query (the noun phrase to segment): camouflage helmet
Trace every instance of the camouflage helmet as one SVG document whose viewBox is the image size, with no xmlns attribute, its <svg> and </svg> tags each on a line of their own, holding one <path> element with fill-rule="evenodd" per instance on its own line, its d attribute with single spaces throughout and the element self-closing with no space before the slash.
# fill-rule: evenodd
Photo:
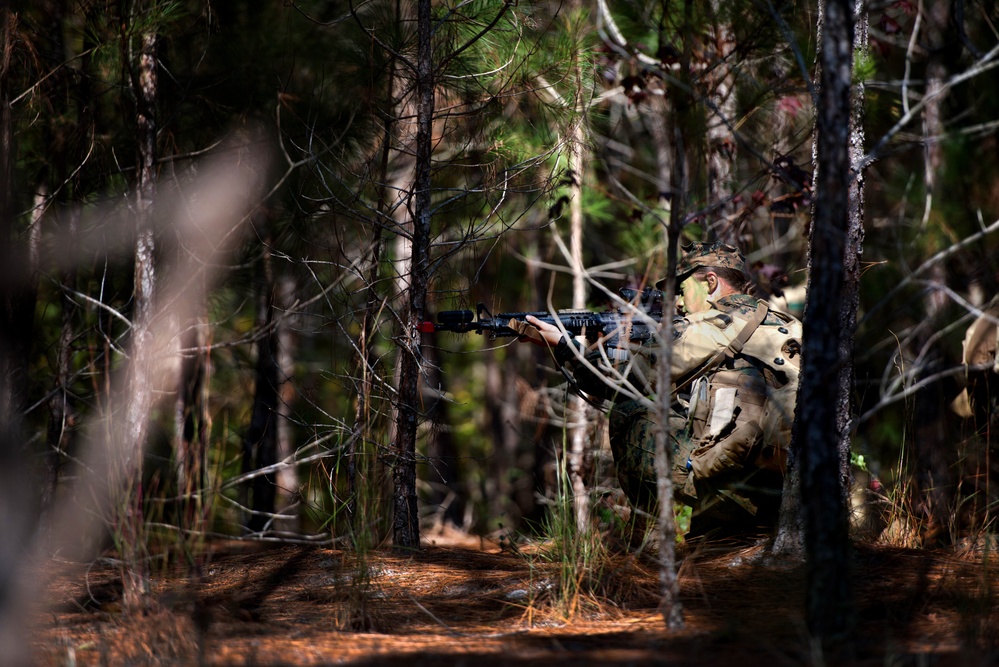
<svg viewBox="0 0 999 667">
<path fill-rule="evenodd" d="M 750 276 L 745 258 L 735 246 L 719 242 L 712 242 L 708 243 L 695 243 L 681 248 L 683 254 L 677 263 L 676 278 L 678 283 L 699 267 L 720 268 L 729 268 L 740 272 L 748 278 Z M 665 279 L 658 281 L 657 286 L 661 287 L 664 283 Z"/>
</svg>

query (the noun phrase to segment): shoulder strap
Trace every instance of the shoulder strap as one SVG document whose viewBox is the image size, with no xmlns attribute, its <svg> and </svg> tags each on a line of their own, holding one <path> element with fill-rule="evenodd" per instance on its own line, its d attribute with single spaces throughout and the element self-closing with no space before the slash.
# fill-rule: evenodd
<svg viewBox="0 0 999 667">
<path fill-rule="evenodd" d="M 739 335 L 731 342 L 724 352 L 724 355 L 730 358 L 740 353 L 749 339 L 764 320 L 768 312 L 769 308 L 768 304 L 765 300 L 760 300 L 755 311 L 741 331 Z"/>
<path fill-rule="evenodd" d="M 741 352 L 748 340 L 764 320 L 769 310 L 769 304 L 763 300 L 759 300 L 757 307 L 738 335 L 725 349 L 721 350 L 699 368 L 696 372 L 689 375 L 683 385 L 702 375 L 715 367 L 727 358 L 731 359 Z"/>
</svg>

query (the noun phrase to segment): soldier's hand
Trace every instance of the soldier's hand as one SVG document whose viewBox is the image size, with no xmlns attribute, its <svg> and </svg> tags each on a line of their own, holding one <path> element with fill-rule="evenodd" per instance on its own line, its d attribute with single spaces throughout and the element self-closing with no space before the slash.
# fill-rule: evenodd
<svg viewBox="0 0 999 667">
<path fill-rule="evenodd" d="M 510 319 L 508 326 L 519 334 L 519 340 L 522 342 L 530 342 L 541 345 L 557 345 L 561 337 L 561 333 L 557 328 L 550 324 L 543 322 L 532 316 L 527 316 L 527 322 L 520 321 L 515 319 Z"/>
<path fill-rule="evenodd" d="M 528 315 L 526 319 L 538 332 L 543 339 L 551 346 L 556 346 L 562 338 L 562 333 L 560 329 L 554 325 L 543 321 L 532 315 Z"/>
</svg>

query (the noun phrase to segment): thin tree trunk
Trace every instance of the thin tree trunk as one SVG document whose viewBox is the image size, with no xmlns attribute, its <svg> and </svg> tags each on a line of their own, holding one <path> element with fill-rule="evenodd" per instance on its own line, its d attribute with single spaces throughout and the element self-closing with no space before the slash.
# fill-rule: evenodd
<svg viewBox="0 0 999 667">
<path fill-rule="evenodd" d="M 571 182 L 570 209 L 570 260 L 573 280 L 572 309 L 586 309 L 587 288 L 583 258 L 583 186 L 586 166 L 587 134 L 585 126 L 585 109 L 582 116 L 575 121 L 567 143 L 568 151 L 568 171 Z M 568 468 L 573 496 L 577 527 L 580 532 L 586 531 L 589 523 L 590 505 L 586 481 L 587 471 L 587 450 L 592 447 L 593 430 L 590 426 L 592 421 L 588 404 L 578 394 L 571 394 L 567 406 L 566 415 L 570 446 Z M 579 113 L 585 102 L 577 92 L 574 111 Z M 577 82 L 577 91 L 583 91 L 581 72 L 577 66 L 575 74 Z"/>
<path fill-rule="evenodd" d="M 261 232 L 263 253 L 259 264 L 257 283 L 257 328 L 265 332 L 257 341 L 257 357 L 255 369 L 255 387 L 251 420 L 244 442 L 242 473 L 247 473 L 265 468 L 277 462 L 277 427 L 279 392 L 278 337 L 273 325 L 275 285 L 270 247 L 270 235 L 268 229 Z M 271 472 L 251 478 L 244 489 L 244 506 L 252 510 L 245 524 L 249 532 L 258 533 L 270 528 L 275 507 L 276 492 L 275 473 Z"/>
<path fill-rule="evenodd" d="M 658 396 L 655 405 L 656 422 L 654 463 L 657 475 L 657 490 L 659 509 L 657 524 L 660 536 L 659 553 L 660 582 L 662 598 L 661 611 L 666 625 L 671 629 L 681 629 L 685 624 L 678 578 L 675 549 L 676 539 L 670 438 L 668 428 L 672 399 L 671 387 L 673 380 L 671 376 L 673 327 L 671 317 L 663 316 L 661 327 L 661 352 L 657 367 Z M 670 89 L 673 108 L 669 120 L 672 173 L 670 177 L 670 217 L 665 233 L 665 242 L 667 255 L 663 304 L 675 303 L 676 289 L 675 275 L 680 232 L 686 213 L 689 190 L 689 158 L 685 139 L 688 131 L 693 102 L 689 88 L 691 59 L 690 20 L 693 9 L 692 0 L 684 2 L 684 29 L 679 33 L 685 36 L 678 77 L 681 83 Z"/>
<path fill-rule="evenodd" d="M 943 109 L 947 91 L 945 83 L 948 74 L 944 50 L 947 45 L 947 32 L 950 21 L 950 2 L 931 2 L 925 4 L 921 2 L 919 12 L 926 8 L 924 15 L 926 22 L 926 41 L 929 57 L 926 66 L 926 87 L 923 99 L 927 100 L 923 112 L 924 156 L 924 183 L 927 196 L 931 202 L 937 190 L 937 173 L 943 165 L 944 157 L 942 138 L 945 133 Z"/>
<path fill-rule="evenodd" d="M 852 169 L 848 192 L 847 232 L 844 251 L 843 284 L 840 305 L 840 319 L 842 330 L 839 353 L 842 364 L 839 377 L 839 402 L 837 418 L 837 429 L 839 434 L 840 478 L 844 502 L 848 504 L 848 495 L 851 483 L 850 460 L 853 413 L 853 388 L 855 376 L 853 352 L 860 300 L 861 257 L 863 253 L 865 205 L 865 171 Z M 850 103 L 850 134 L 848 156 L 850 166 L 859 164 L 865 153 L 864 109 L 865 105 L 865 84 L 859 80 L 853 87 Z M 866 54 L 868 47 L 868 14 L 864 0 L 855 0 L 855 18 L 853 40 L 853 54 Z"/>
<path fill-rule="evenodd" d="M 61 323 L 56 355 L 55 388 L 49 406 L 45 463 L 45 476 L 42 503 L 43 512 L 42 529 L 47 529 L 49 522 L 48 511 L 52 505 L 56 490 L 62 457 L 66 451 L 75 419 L 75 411 L 69 387 L 72 370 L 72 345 L 74 333 L 74 320 L 75 306 L 68 294 L 76 289 L 76 269 L 70 266 L 61 274 Z M 72 247 L 75 242 L 80 214 L 74 210 L 68 212 L 65 226 L 58 232 Z"/>
<path fill-rule="evenodd" d="M 278 394 L 277 417 L 277 461 L 289 460 L 295 453 L 291 414 L 291 410 L 296 394 L 293 379 L 298 343 L 295 324 L 285 316 L 279 321 L 276 332 L 277 342 Z M 297 466 L 289 466 L 277 471 L 275 480 L 276 488 L 276 506 L 279 514 L 285 515 L 294 511 L 293 518 L 279 519 L 278 526 L 280 530 L 298 532 L 301 517 L 296 508 L 300 483 Z M 279 279 L 276 288 L 277 309 L 282 313 L 287 313 L 293 302 L 296 289 L 294 281 L 288 277 Z"/>
<path fill-rule="evenodd" d="M 157 132 L 156 109 L 158 90 L 157 54 L 158 36 L 154 33 L 144 33 L 141 37 L 138 70 L 134 86 L 137 106 L 138 164 L 131 354 L 124 435 L 128 446 L 122 448 L 121 472 L 125 481 L 125 496 L 116 503 L 118 513 L 116 526 L 121 542 L 123 570 L 123 600 L 127 609 L 138 610 L 145 606 L 148 589 L 148 564 L 145 558 L 146 550 L 143 508 L 142 463 L 148 428 L 148 418 L 153 402 L 152 378 L 150 374 L 152 333 L 151 329 L 156 282 L 153 208 L 156 189 Z"/>
<path fill-rule="evenodd" d="M 850 457 L 853 410 L 852 398 L 854 371 L 852 356 L 859 304 L 860 263 L 864 237 L 864 173 L 852 171 L 848 189 L 847 229 L 844 241 L 842 292 L 840 302 L 841 337 L 839 341 L 839 357 L 841 364 L 837 378 L 838 396 L 836 417 L 839 459 L 839 478 L 845 503 L 850 486 Z M 779 529 L 772 548 L 773 554 L 799 558 L 804 556 L 804 519 L 802 511 L 801 474 L 799 456 L 799 438 L 795 422 L 781 508 Z M 864 154 L 865 135 L 864 128 L 864 83 L 859 81 L 854 88 L 850 103 L 850 132 L 848 154 L 851 165 L 858 163 Z M 868 47 L 868 18 L 862 2 L 858 2 L 853 47 L 855 53 L 865 53 Z M 822 68 L 819 63 L 816 73 L 816 81 L 820 79 Z M 818 37 L 821 42 L 822 27 L 820 18 Z M 818 181 L 819 169 L 815 170 L 814 181 Z"/>
<path fill-rule="evenodd" d="M 55 355 L 56 360 L 54 388 L 48 404 L 49 414 L 46 437 L 41 505 L 43 513 L 39 523 L 42 531 L 47 532 L 50 522 L 49 510 L 53 504 L 62 458 L 69 443 L 75 417 L 69 385 L 72 372 L 72 346 L 76 308 L 68 292 L 76 289 L 76 265 L 70 263 L 59 270 L 59 280 L 63 290 L 60 295 L 60 332 Z M 70 111 L 69 101 L 74 95 L 81 100 L 90 99 L 90 76 L 79 76 L 74 86 L 70 77 L 63 73 L 62 62 L 71 55 L 67 50 L 64 37 L 65 0 L 54 0 L 45 4 L 48 37 L 52 45 L 52 97 L 54 108 L 53 119 L 68 117 Z M 49 129 L 46 134 L 51 134 L 50 144 L 54 146 L 51 157 L 52 169 L 46 170 L 50 183 L 63 184 L 69 181 L 75 165 L 68 164 L 69 159 L 76 159 L 80 154 L 80 140 L 67 140 L 63 129 Z M 65 212 L 65 219 L 53 215 L 49 225 L 53 234 L 70 249 L 76 246 L 80 213 L 75 207 Z M 89 128 L 89 105 L 78 105 L 76 137 L 87 134 L 85 128 Z M 63 203 L 66 198 L 58 193 L 66 188 L 60 187 L 54 196 L 47 192 L 43 198 L 36 195 L 35 212 L 40 215 L 42 208 L 49 206 L 51 198 Z M 80 72 L 87 72 L 90 62 L 89 55 L 81 55 Z M 82 52 L 86 53 L 90 37 L 85 37 Z"/>
<path fill-rule="evenodd" d="M 17 320 L 15 316 L 17 286 L 23 278 L 15 269 L 15 255 L 16 247 L 14 233 L 15 203 L 14 170 L 16 151 L 13 123 L 13 114 L 10 102 L 10 77 L 16 37 L 17 17 L 7 6 L 0 10 L 1 25 L 0 60 L 0 261 L 0 288 L 2 325 L 0 330 L 0 415 L 6 422 L 3 426 L 12 427 L 19 412 L 15 410 L 14 392 L 19 383 L 15 352 L 18 339 Z M 4 441 L 4 446 L 13 446 L 13 441 Z"/>
<path fill-rule="evenodd" d="M 429 276 L 431 218 L 432 123 L 434 112 L 434 83 L 432 53 L 432 6 L 430 0 L 419 0 L 417 11 L 417 116 L 415 202 L 412 249 L 409 273 L 409 307 L 406 316 L 401 351 L 398 409 L 393 473 L 394 491 L 394 514 L 393 541 L 396 546 L 414 548 L 419 546 L 420 539 L 416 481 L 416 440 L 419 418 L 417 403 L 422 372 L 422 358 L 419 325 L 424 319 Z"/>
<path fill-rule="evenodd" d="M 31 664 L 25 609 L 17 593 L 28 574 L 21 571 L 26 541 L 34 527 L 30 501 L 35 491 L 20 429 L 26 357 L 21 354 L 30 338 L 30 318 L 24 319 L 25 303 L 22 287 L 28 277 L 21 271 L 23 264 L 19 256 L 23 251 L 21 244 L 14 244 L 15 199 L 14 170 L 16 149 L 10 91 L 10 78 L 18 26 L 17 17 L 5 6 L 0 9 L 0 536 L 0 588 L 4 593 L 0 598 L 0 664 Z"/>
<path fill-rule="evenodd" d="M 175 451 L 178 494 L 182 498 L 180 520 L 181 527 L 199 531 L 202 527 L 202 492 L 205 488 L 207 479 L 208 416 L 206 391 L 207 385 L 207 354 L 203 351 L 204 341 L 201 334 L 202 318 L 196 316 L 189 321 L 180 333 L 179 342 L 181 350 L 178 378 L 178 390 L 175 402 Z"/>
<path fill-rule="evenodd" d="M 714 23 L 710 36 L 710 55 L 707 97 L 711 102 L 712 108 L 707 111 L 707 175 L 708 203 L 712 208 L 711 220 L 718 220 L 714 225 L 716 239 L 739 246 L 739 231 L 735 226 L 735 207 L 733 201 L 733 168 L 735 161 L 737 145 L 730 127 L 736 116 L 737 106 L 733 60 L 735 52 L 735 34 L 728 16 L 723 16 L 724 8 L 719 0 L 712 0 L 712 6 Z"/>
<path fill-rule="evenodd" d="M 365 279 L 367 298 L 361 321 L 357 345 L 358 353 L 357 376 L 358 396 L 355 406 L 354 436 L 350 440 L 346 454 L 348 495 L 347 512 L 354 532 L 355 540 L 368 532 L 360 530 L 367 520 L 357 512 L 367 510 L 358 503 L 360 494 L 358 462 L 370 446 L 374 411 L 372 404 L 373 376 L 375 360 L 371 338 L 377 326 L 379 312 L 384 305 L 375 288 L 380 276 L 385 242 L 382 224 L 374 225 Z M 383 122 L 381 159 L 379 170 L 379 190 L 377 202 L 379 218 L 383 218 L 390 207 L 388 192 L 397 190 L 389 187 L 390 159 L 395 143 L 397 121 L 393 117 L 393 113 L 397 114 L 396 101 L 399 97 L 396 87 L 400 83 L 397 73 L 398 61 L 394 58 L 389 66 L 389 75 L 387 87 L 388 100 L 386 106 L 394 112 L 385 115 Z M 373 480 L 368 480 L 372 488 L 376 487 Z"/>
<path fill-rule="evenodd" d="M 817 194 L 810 247 L 810 270 L 803 336 L 803 363 L 794 438 L 808 446 L 799 446 L 808 584 L 806 599 L 807 625 L 814 638 L 830 649 L 849 632 L 851 595 L 848 578 L 849 549 L 840 452 L 840 415 L 843 330 L 843 298 L 844 262 L 849 221 L 852 174 L 849 159 L 851 106 L 850 101 L 853 39 L 852 2 L 848 0 L 826 0 L 820 3 L 821 60 L 817 106 L 818 114 L 817 144 L 818 160 Z"/>
<path fill-rule="evenodd" d="M 915 477 L 919 508 L 925 520 L 921 527 L 921 539 L 924 545 L 935 545 L 950 541 L 950 520 L 955 508 L 955 487 L 951 464 L 953 457 L 946 454 L 951 450 L 947 429 L 945 410 L 940 407 L 948 402 L 940 384 L 936 383 L 917 391 L 913 410 Z M 923 120 L 924 152 L 924 178 L 925 198 L 923 224 L 927 223 L 939 190 L 938 172 L 946 167 L 942 139 L 945 134 L 944 107 L 947 96 L 946 80 L 948 73 L 946 52 L 951 2 L 922 2 L 919 8 L 925 21 L 925 44 L 929 53 L 926 63 Z M 921 334 L 912 341 L 912 348 L 918 351 L 924 349 L 928 337 L 938 330 L 943 302 L 938 292 L 930 291 L 925 300 L 925 319 Z M 939 354 L 931 352 L 924 361 L 922 376 L 933 375 L 943 362 Z M 936 267 L 933 279 L 946 283 L 942 268 Z"/>
<path fill-rule="evenodd" d="M 510 517 L 511 525 L 505 527 L 510 528 L 516 525 L 517 517 L 523 515 L 525 508 L 516 505 L 516 490 L 513 480 L 517 477 L 510 472 L 517 469 L 519 463 L 517 454 L 521 437 L 517 390 L 513 354 L 508 354 L 502 362 L 494 350 L 485 361 L 485 384 L 484 425 L 490 433 L 489 441 L 492 449 L 491 462 L 484 472 L 485 478 L 481 484 L 482 494 L 488 506 L 488 517 Z M 516 350 L 509 350 L 515 354 L 520 352 Z"/>
<path fill-rule="evenodd" d="M 18 17 L 4 8 L 0 13 L 3 35 L 0 45 L 0 133 L 0 246 L 0 338 L 0 413 L 7 415 L 16 431 L 27 396 L 28 378 L 28 362 L 33 334 L 35 303 L 37 299 L 37 227 L 32 228 L 25 239 L 18 239 L 14 226 L 16 215 L 15 164 L 17 151 L 9 89 L 13 55 L 18 39 Z"/>
<path fill-rule="evenodd" d="M 421 401 L 426 407 L 426 418 L 432 423 L 426 443 L 428 471 L 431 489 L 430 501 L 437 510 L 440 527 L 447 523 L 460 527 L 463 521 L 464 509 L 464 498 L 459 489 L 459 455 L 455 441 L 451 433 L 445 377 L 440 368 L 441 359 L 436 347 L 428 346 L 424 348 L 426 363 L 426 382 L 421 384 L 423 394 Z"/>
</svg>

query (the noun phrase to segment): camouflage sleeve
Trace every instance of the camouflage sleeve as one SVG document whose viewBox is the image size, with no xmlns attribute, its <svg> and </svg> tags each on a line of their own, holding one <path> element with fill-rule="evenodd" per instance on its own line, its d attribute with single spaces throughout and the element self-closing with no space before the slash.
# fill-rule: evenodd
<svg viewBox="0 0 999 667">
<path fill-rule="evenodd" d="M 556 361 L 570 370 L 580 390 L 593 397 L 615 401 L 619 397 L 623 400 L 631 397 L 620 393 L 625 377 L 632 388 L 649 397 L 657 391 L 656 367 L 660 351 L 660 340 L 658 336 L 640 344 L 635 342 L 627 348 L 587 348 L 578 340 L 567 341 L 563 339 L 553 351 Z M 694 371 L 719 351 L 726 348 L 738 332 L 732 317 L 719 311 L 710 311 L 705 316 L 700 314 L 673 320 L 672 378 L 680 378 Z"/>
<path fill-rule="evenodd" d="M 654 351 L 658 345 L 658 338 L 643 344 L 633 343 L 628 348 L 612 347 L 586 347 L 578 340 L 567 341 L 563 338 L 553 351 L 556 361 L 570 370 L 579 389 L 591 397 L 614 401 L 631 399 L 629 393 L 634 391 L 647 396 L 654 391 L 655 382 L 654 373 L 650 372 L 655 359 Z M 622 393 L 626 385 L 629 391 Z"/>
</svg>

